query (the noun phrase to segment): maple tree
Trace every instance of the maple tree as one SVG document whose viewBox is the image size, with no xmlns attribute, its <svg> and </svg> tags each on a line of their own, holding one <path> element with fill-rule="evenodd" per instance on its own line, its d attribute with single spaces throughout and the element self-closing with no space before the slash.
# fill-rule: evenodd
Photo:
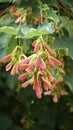
<svg viewBox="0 0 73 130">
<path fill-rule="evenodd" d="M 73 84 L 73 74 L 72 70 L 73 60 L 73 48 L 72 44 L 73 38 L 73 12 L 72 5 L 73 7 L 73 2 L 68 0 L 56 0 L 52 1 L 48 0 L 44 1 L 45 0 L 30 0 L 32 1 L 26 0 L 22 0 L 20 1 L 16 0 L 12 1 L 8 0 L 6 1 L 2 1 L 0 7 L 0 63 L 2 76 L 1 83 L 1 87 L 3 83 L 3 80 L 5 80 L 7 85 L 7 89 L 5 93 L 9 91 L 11 92 L 12 90 L 16 92 L 17 94 L 17 100 L 14 94 L 14 99 L 20 104 L 19 108 L 21 105 L 26 110 L 26 114 L 21 118 L 19 118 L 18 122 L 22 125 L 23 129 L 30 129 L 30 128 L 35 130 L 39 128 L 40 129 L 46 129 L 56 130 L 57 129 L 62 130 L 66 129 L 67 130 L 71 129 L 70 124 L 73 119 L 67 125 L 65 121 L 64 122 L 67 126 L 63 126 L 63 119 L 61 118 L 61 125 L 58 120 L 59 124 L 59 125 L 55 124 L 56 116 L 58 116 L 58 119 L 62 116 L 61 115 L 55 114 L 57 108 L 61 106 L 66 107 L 63 102 L 68 103 L 69 101 L 69 109 L 67 110 L 67 114 L 70 114 L 68 110 L 72 108 L 73 104 L 72 100 Z M 38 111 L 38 109 L 39 108 L 35 109 L 36 104 L 40 109 L 40 116 L 42 111 L 49 115 L 48 111 L 52 113 L 53 111 L 54 121 L 49 122 L 54 125 L 46 124 L 47 115 L 46 116 L 46 117 L 43 116 L 41 123 L 38 116 L 35 113 L 35 116 L 32 116 L 34 112 Z M 31 108 L 33 103 L 34 107 L 34 108 L 36 111 L 32 112 Z M 36 119 L 38 123 L 39 121 L 39 126 L 36 126 Z M 12 114 L 13 119 L 14 118 L 14 114 L 6 112 L 8 113 L 6 114 Z M 52 104 L 49 109 L 46 105 L 49 105 Z M 18 129 L 14 126 L 13 125 L 13 130 Z M 18 110 L 20 109 L 15 106 L 14 107 Z M 17 114 L 15 110 L 16 116 L 17 119 Z M 60 108 L 58 110 L 62 112 Z M 51 116 L 52 115 L 50 115 L 49 119 L 50 120 Z M 4 72 L 6 76 L 8 77 L 4 76 Z M 41 108 L 42 104 L 43 108 Z M 19 115 L 21 115 L 20 112 Z M 6 70 L 7 72 L 4 71 Z M 2 87 L 1 90 L 3 89 Z"/>
</svg>

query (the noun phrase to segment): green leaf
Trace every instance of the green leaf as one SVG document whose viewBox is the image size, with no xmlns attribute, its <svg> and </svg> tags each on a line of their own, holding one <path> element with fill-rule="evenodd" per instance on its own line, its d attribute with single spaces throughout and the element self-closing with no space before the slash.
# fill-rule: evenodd
<svg viewBox="0 0 73 130">
<path fill-rule="evenodd" d="M 64 5 L 69 7 L 73 7 L 73 0 L 61 0 L 61 1 Z"/>
<path fill-rule="evenodd" d="M 22 37 L 27 38 L 33 38 L 33 37 L 42 35 L 47 34 L 53 33 L 55 31 L 54 24 L 55 23 L 51 22 L 49 23 L 40 25 L 37 29 L 33 28 L 26 27 L 22 29 L 21 27 L 21 32 L 25 35 Z M 18 36 L 17 35 L 17 37 L 18 37 Z"/>
<path fill-rule="evenodd" d="M 51 7 L 51 5 L 55 7 L 57 7 L 57 1 L 55 0 L 42 0 L 43 3 L 46 3 L 50 5 Z"/>
<path fill-rule="evenodd" d="M 9 36 L 8 34 L 2 34 L 1 32 L 0 37 L 0 59 L 4 57 L 6 55 L 7 51 L 7 40 Z"/>
<path fill-rule="evenodd" d="M 7 16 L 5 15 L 4 14 L 1 18 L 0 22 L 0 26 L 2 26 L 2 27 L 6 25 L 6 26 L 9 25 L 10 27 L 10 23 L 11 25 L 14 21 L 14 20 L 11 16 L 7 19 L 5 20 L 3 19 Z M 8 14 L 7 13 L 7 15 L 8 15 Z"/>
<path fill-rule="evenodd" d="M 29 26 L 22 26 L 20 32 L 21 30 L 22 34 L 24 34 L 25 35 L 30 28 Z"/>
<path fill-rule="evenodd" d="M 19 41 L 17 40 L 19 39 L 14 39 L 16 38 L 12 35 L 10 35 L 7 40 L 7 52 L 8 54 L 12 53 L 13 49 L 17 46 Z"/>
<path fill-rule="evenodd" d="M 48 18 L 52 19 L 55 23 L 58 23 L 59 21 L 59 16 L 57 15 L 57 11 L 52 10 L 54 9 L 49 9 L 48 14 Z"/>
<path fill-rule="evenodd" d="M 10 2 L 10 0 L 0 0 L 0 2 Z"/>
<path fill-rule="evenodd" d="M 73 75 L 66 75 L 64 81 L 65 79 L 66 84 L 67 84 L 71 91 L 72 93 L 73 91 Z"/>
<path fill-rule="evenodd" d="M 38 31 L 36 29 L 32 28 L 27 31 L 27 32 L 24 36 L 24 38 L 31 38 L 39 35 Z"/>
<path fill-rule="evenodd" d="M 71 91 L 73 92 L 73 60 L 72 59 L 67 57 L 65 60 L 65 68 L 66 74 L 64 78 L 65 81 L 68 85 Z"/>
<path fill-rule="evenodd" d="M 43 33 L 41 34 L 53 33 L 55 31 L 54 24 L 55 23 L 51 22 L 49 23 L 43 24 L 38 27 L 37 29 L 40 33 L 41 32 Z M 42 31 L 43 31 L 44 32 L 42 32 Z"/>
<path fill-rule="evenodd" d="M 23 44 L 23 48 L 25 48 L 24 52 L 27 53 L 30 48 L 30 44 L 28 44 L 29 41 L 24 40 Z"/>
<path fill-rule="evenodd" d="M 73 20 L 71 20 L 67 17 L 61 17 L 61 23 L 62 21 L 61 27 L 65 28 L 68 32 L 70 37 L 73 37 Z"/>
<path fill-rule="evenodd" d="M 65 27 L 68 31 L 69 32 L 69 36 L 73 38 L 73 20 L 70 20 L 65 26 Z"/>
<path fill-rule="evenodd" d="M 16 46 L 18 44 L 18 40 L 13 37 L 15 36 L 11 35 L 2 33 L 0 35 L 0 59 L 7 55 L 7 54 L 12 53 L 13 50 Z"/>
<path fill-rule="evenodd" d="M 70 38 L 66 36 L 62 37 L 64 36 L 60 37 L 56 37 L 54 48 L 55 46 L 55 49 L 60 49 L 60 48 L 64 49 L 64 48 L 68 50 L 68 54 L 73 60 L 73 38 Z"/>
<path fill-rule="evenodd" d="M 5 26 L 0 28 L 0 32 L 8 33 L 9 34 L 16 35 L 18 33 L 17 29 L 16 29 L 12 27 L 9 27 Z"/>
</svg>

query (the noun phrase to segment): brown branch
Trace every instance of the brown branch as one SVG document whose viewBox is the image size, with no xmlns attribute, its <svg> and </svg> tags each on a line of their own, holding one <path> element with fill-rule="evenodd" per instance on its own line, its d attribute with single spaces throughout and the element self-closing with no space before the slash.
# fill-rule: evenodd
<svg viewBox="0 0 73 130">
<path fill-rule="evenodd" d="M 72 12 L 67 6 L 63 5 L 63 3 L 59 0 L 56 1 L 58 2 L 61 12 L 62 10 L 64 14 L 65 11 L 65 13 L 68 17 L 73 18 L 73 13 Z"/>
<path fill-rule="evenodd" d="M 8 12 L 11 8 L 14 9 L 16 7 L 17 3 L 14 4 L 10 6 L 4 10 L 1 10 L 0 12 L 0 16 L 1 16 Z"/>
</svg>

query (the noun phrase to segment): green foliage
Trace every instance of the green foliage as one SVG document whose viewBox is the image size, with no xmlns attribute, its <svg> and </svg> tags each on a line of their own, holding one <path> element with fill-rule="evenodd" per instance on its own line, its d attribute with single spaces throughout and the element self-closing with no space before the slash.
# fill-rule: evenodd
<svg viewBox="0 0 73 130">
<path fill-rule="evenodd" d="M 26 0 L 0 0 L 2 4 L 6 4 L 7 1 L 8 5 L 8 8 L 4 5 L 5 9 L 5 12 L 3 13 L 4 9 L 0 11 L 0 65 L 0 92 L 1 90 L 0 99 L 0 130 L 9 130 L 7 129 L 14 130 L 62 130 L 73 130 L 73 0 L 37 0 L 30 0 L 32 1 Z M 15 76 L 11 76 L 9 72 L 5 72 L 5 67 L 1 61 L 2 58 L 9 54 L 12 54 L 16 46 L 22 46 L 23 52 L 27 55 L 25 56 L 30 56 L 30 54 L 32 54 L 33 47 L 31 46 L 32 42 L 36 40 L 37 38 L 39 42 L 41 35 L 46 43 L 51 47 L 54 52 L 55 50 L 57 54 L 64 62 L 64 68 L 65 74 L 63 77 L 63 87 L 65 87 L 69 95 L 60 98 L 59 102 L 56 104 L 57 103 L 52 103 L 52 100 L 50 96 L 46 96 L 42 95 L 42 99 L 37 99 L 33 90 L 31 85 L 29 85 L 29 87 L 25 89 L 21 88 L 21 84 L 18 80 L 17 82 L 18 74 Z M 13 5 L 9 8 L 9 4 L 11 1 Z M 15 58 L 19 58 L 16 55 Z M 20 53 L 17 54 L 20 55 Z M 53 70 L 56 71 L 58 70 Z"/>
<path fill-rule="evenodd" d="M 73 38 L 69 38 L 68 36 L 63 36 L 61 37 L 56 37 L 55 44 L 55 49 L 63 49 L 64 50 L 65 48 L 64 54 L 67 55 L 69 55 L 73 60 L 73 45 L 72 47 L 73 42 Z"/>
<path fill-rule="evenodd" d="M 6 52 L 7 48 L 6 50 L 7 43 L 7 41 L 8 35 L 6 34 L 2 34 L 1 32 L 0 37 L 0 58 L 4 57 L 6 55 L 7 51 Z"/>
<path fill-rule="evenodd" d="M 73 1 L 72 0 L 68 1 L 70 0 L 62 0 L 62 3 L 67 6 L 71 8 L 72 6 L 73 8 Z"/>
<path fill-rule="evenodd" d="M 62 17 L 61 20 L 62 22 L 61 27 L 65 28 L 68 32 L 70 37 L 73 37 L 73 20 L 71 20 L 67 17 Z"/>
<path fill-rule="evenodd" d="M 6 27 L 1 27 L 0 30 L 0 32 L 8 33 L 9 34 L 16 35 L 18 31 L 14 28 L 12 27 L 8 27 L 4 26 Z"/>
<path fill-rule="evenodd" d="M 0 32 L 7 33 L 12 35 L 16 35 L 16 38 L 20 37 L 19 38 L 21 37 L 21 38 L 32 38 L 36 36 L 40 36 L 44 34 L 49 34 L 49 33 L 53 33 L 56 30 L 54 29 L 54 24 L 52 22 L 39 26 L 36 30 L 35 28 L 30 28 L 26 26 L 26 27 L 22 27 L 21 30 L 18 30 L 12 27 L 7 27 L 7 26 L 5 26 L 0 28 Z M 23 35 L 19 34 L 20 32 L 19 31 L 21 31 L 21 32 Z M 18 32 L 19 32 L 19 33 Z"/>
</svg>

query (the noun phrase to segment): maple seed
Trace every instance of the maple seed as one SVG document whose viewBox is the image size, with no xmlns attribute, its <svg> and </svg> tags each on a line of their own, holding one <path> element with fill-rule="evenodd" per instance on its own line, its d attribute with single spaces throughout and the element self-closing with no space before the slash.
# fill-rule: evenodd
<svg viewBox="0 0 73 130">
<path fill-rule="evenodd" d="M 32 44 L 33 47 L 35 47 L 36 42 L 35 40 Z"/>
<path fill-rule="evenodd" d="M 15 23 L 19 23 L 21 20 L 21 16 L 16 19 Z"/>
<path fill-rule="evenodd" d="M 52 88 L 53 90 L 53 88 L 50 83 L 51 82 L 49 82 L 46 80 L 44 80 L 44 88 L 47 88 L 51 90 Z"/>
<path fill-rule="evenodd" d="M 58 98 L 57 95 L 54 95 L 53 98 L 53 102 L 57 103 L 58 102 Z"/>
<path fill-rule="evenodd" d="M 44 94 L 45 96 L 50 95 L 52 95 L 52 91 L 51 90 L 49 91 L 44 92 Z"/>
<path fill-rule="evenodd" d="M 24 88 L 26 88 L 30 83 L 31 82 L 27 81 L 23 83 L 22 86 Z"/>
<path fill-rule="evenodd" d="M 51 59 L 52 58 L 48 58 L 48 63 L 51 68 L 54 68 L 55 66 L 55 65 Z"/>
<path fill-rule="evenodd" d="M 18 67 L 19 70 L 25 70 L 28 66 L 28 64 L 19 64 Z"/>
<path fill-rule="evenodd" d="M 34 53 L 37 53 L 40 47 L 38 44 L 39 43 L 36 43 L 34 49 Z"/>
<path fill-rule="evenodd" d="M 44 47 L 50 54 L 51 55 L 56 56 L 56 53 L 53 51 L 51 49 L 46 43 L 44 46 Z"/>
<path fill-rule="evenodd" d="M 21 81 L 26 79 L 29 75 L 30 74 L 26 73 L 21 75 L 18 77 L 18 81 L 19 79 Z"/>
<path fill-rule="evenodd" d="M 36 74 L 34 77 L 34 89 L 36 92 L 37 99 L 38 97 L 39 99 L 42 98 L 42 94 L 41 96 L 42 92 L 42 86 L 40 78 L 39 80 Z"/>
<path fill-rule="evenodd" d="M 1 59 L 2 62 L 5 63 L 10 61 L 12 57 L 11 55 L 8 55 Z"/>
<path fill-rule="evenodd" d="M 12 63 L 8 63 L 10 64 L 7 64 L 6 69 L 6 71 L 9 71 L 11 69 L 12 65 Z"/>
<path fill-rule="evenodd" d="M 56 59 L 52 58 L 51 59 L 56 66 L 62 66 L 62 62 Z"/>
<path fill-rule="evenodd" d="M 42 97 L 41 93 L 42 95 L 41 88 L 39 87 L 40 86 L 36 87 L 36 90 L 35 88 L 37 98 L 40 98 L 38 99 L 42 98 Z"/>
<path fill-rule="evenodd" d="M 54 77 L 52 75 L 49 71 L 47 74 L 47 76 L 49 81 L 52 82 L 53 82 Z"/>
<path fill-rule="evenodd" d="M 41 56 L 39 56 L 36 63 L 36 67 L 40 67 L 41 69 L 45 69 L 46 67 L 46 65 Z"/>
<path fill-rule="evenodd" d="M 15 65 L 14 65 L 11 71 L 11 75 L 14 75 L 18 73 L 18 64 L 17 66 Z"/>
</svg>

